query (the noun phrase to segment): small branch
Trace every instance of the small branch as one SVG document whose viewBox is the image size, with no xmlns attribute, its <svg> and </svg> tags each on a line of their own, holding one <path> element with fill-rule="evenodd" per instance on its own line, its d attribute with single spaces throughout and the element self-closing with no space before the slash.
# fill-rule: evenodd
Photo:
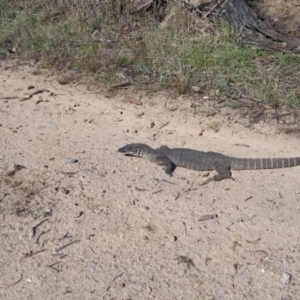
<svg viewBox="0 0 300 300">
<path fill-rule="evenodd" d="M 20 98 L 17 96 L 8 96 L 6 97 L 0 97 L 1 100 L 8 100 L 16 99 Z"/>
<path fill-rule="evenodd" d="M 71 245 L 80 241 L 81 240 L 77 240 L 73 241 L 57 249 L 56 252 L 57 252 Z"/>
<path fill-rule="evenodd" d="M 163 189 L 161 189 L 154 192 L 152 192 L 153 195 L 159 193 L 163 191 Z"/>
<path fill-rule="evenodd" d="M 49 92 L 49 90 L 45 89 L 41 89 L 37 90 L 33 92 L 27 96 L 20 99 L 20 101 L 24 101 L 29 99 L 33 96 L 37 94 L 45 92 Z"/>
<path fill-rule="evenodd" d="M 123 81 L 116 84 L 110 86 L 110 89 L 116 88 L 125 87 L 129 85 L 130 85 L 130 81 L 129 79 L 127 80 Z"/>
<path fill-rule="evenodd" d="M 123 110 L 125 110 L 125 108 L 120 107 L 114 104 L 111 105 L 114 106 L 116 108 Z"/>
<path fill-rule="evenodd" d="M 58 272 L 60 272 L 62 271 L 58 269 L 53 266 L 57 264 L 61 262 L 59 261 L 57 262 L 56 262 L 50 265 L 46 265 L 46 267 L 48 267 Z"/>
<path fill-rule="evenodd" d="M 186 224 L 184 221 L 183 223 L 185 231 L 185 235 L 187 238 L 187 233 Z"/>
<path fill-rule="evenodd" d="M 115 281 L 117 278 L 121 277 L 124 273 L 124 272 L 120 274 L 115 277 L 111 280 L 111 282 Z M 109 287 L 105 290 L 108 291 L 111 287 L 112 286 L 107 286 Z"/>
<path fill-rule="evenodd" d="M 46 233 L 46 231 L 42 231 L 39 235 L 36 241 L 36 244 L 39 244 L 39 240 L 42 235 Z"/>
<path fill-rule="evenodd" d="M 124 273 L 124 272 L 116 276 L 111 280 L 114 281 L 118 278 L 122 276 Z"/>
<path fill-rule="evenodd" d="M 78 173 L 78 171 L 76 172 L 60 172 L 61 174 L 70 176 L 74 175 Z"/>
<path fill-rule="evenodd" d="M 29 253 L 25 253 L 23 258 L 20 260 L 24 260 L 23 259 L 31 257 L 42 252 L 46 251 L 48 249 L 43 249 L 41 250 L 40 250 L 36 252 L 34 252 L 30 251 Z"/>
<path fill-rule="evenodd" d="M 45 222 L 49 220 L 48 219 L 44 219 L 44 220 L 37 224 L 36 226 L 32 227 L 32 234 L 33 232 L 32 236 L 33 238 L 36 234 L 36 231 L 37 227 L 38 227 Z"/>
<path fill-rule="evenodd" d="M 218 215 L 217 214 L 214 214 L 210 215 L 205 215 L 201 217 L 200 217 L 198 221 L 210 220 L 213 219 L 218 218 Z"/>
<path fill-rule="evenodd" d="M 15 282 L 11 284 L 7 285 L 8 284 L 2 284 L 1 283 L 0 288 L 8 288 L 15 285 L 21 281 L 23 280 L 23 276 L 21 276 L 21 278 Z"/>
</svg>

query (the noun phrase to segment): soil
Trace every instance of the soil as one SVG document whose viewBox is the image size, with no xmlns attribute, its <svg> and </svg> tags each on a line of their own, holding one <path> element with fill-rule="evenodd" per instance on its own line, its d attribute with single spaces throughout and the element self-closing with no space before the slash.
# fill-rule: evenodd
<svg viewBox="0 0 300 300">
<path fill-rule="evenodd" d="M 262 16 L 274 30 L 283 34 L 294 36 L 300 36 L 300 0 L 288 0 L 290 1 L 282 0 L 259 0 L 258 3 L 258 9 L 260 16 Z"/>
<path fill-rule="evenodd" d="M 261 121 L 250 124 L 248 120 L 239 116 L 238 110 L 211 114 L 212 102 L 200 95 L 196 113 L 191 101 L 185 96 L 171 98 L 166 91 L 151 97 L 133 92 L 129 88 L 119 89 L 113 98 L 113 91 L 103 90 L 66 80 L 57 80 L 57 76 L 48 71 L 37 72 L 33 63 L 1 62 L 0 77 L 0 299 L 214 299 L 300 299 L 300 204 L 299 167 L 270 170 L 233 171 L 234 180 L 225 180 L 202 185 L 207 174 L 182 168 L 176 169 L 173 177 L 166 176 L 161 167 L 141 159 L 122 156 L 117 150 L 128 143 L 139 142 L 153 146 L 186 147 L 206 151 L 214 151 L 241 157 L 282 157 L 299 156 L 299 139 L 278 133 L 278 124 Z M 28 98 L 28 94 L 40 89 L 46 90 Z"/>
</svg>

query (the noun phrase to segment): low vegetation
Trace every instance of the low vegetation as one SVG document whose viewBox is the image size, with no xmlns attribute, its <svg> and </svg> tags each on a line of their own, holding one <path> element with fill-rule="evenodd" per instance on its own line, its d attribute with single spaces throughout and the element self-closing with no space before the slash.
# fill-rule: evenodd
<svg viewBox="0 0 300 300">
<path fill-rule="evenodd" d="M 169 19 L 163 18 L 160 11 L 134 13 L 137 5 L 133 1 L 111 0 L 104 1 L 82 0 L 12 0 L 0 2 L 0 53 L 2 60 L 10 57 L 35 60 L 41 68 L 55 68 L 59 70 L 73 70 L 89 74 L 91 79 L 99 83 L 112 84 L 120 81 L 119 75 L 121 74 L 132 79 L 136 87 L 151 92 L 164 88 L 169 88 L 181 95 L 190 92 L 192 86 L 199 86 L 201 92 L 211 96 L 225 97 L 229 99 L 244 97 L 269 105 L 274 108 L 284 105 L 288 107 L 300 108 L 300 91 L 299 87 L 300 71 L 300 56 L 289 52 L 263 49 L 253 44 L 249 45 L 243 42 L 242 36 L 225 23 L 214 23 L 189 12 L 180 6 L 180 1 L 171 1 L 166 12 L 171 11 Z"/>
</svg>

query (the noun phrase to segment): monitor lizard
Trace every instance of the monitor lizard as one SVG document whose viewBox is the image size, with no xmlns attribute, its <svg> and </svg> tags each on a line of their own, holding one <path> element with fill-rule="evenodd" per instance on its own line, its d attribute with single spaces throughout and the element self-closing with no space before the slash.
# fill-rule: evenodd
<svg viewBox="0 0 300 300">
<path fill-rule="evenodd" d="M 212 180 L 219 181 L 227 178 L 231 178 L 231 170 L 253 170 L 262 169 L 287 168 L 300 165 L 300 157 L 286 158 L 237 158 L 228 156 L 215 152 L 205 152 L 184 148 L 174 148 L 172 149 L 166 146 L 161 146 L 160 148 L 154 149 L 145 144 L 135 143 L 137 144 L 129 144 L 117 150 L 127 156 L 140 157 L 158 165 L 163 166 L 166 174 L 172 175 L 177 166 L 198 171 L 210 171 L 215 170 L 218 174 L 213 177 Z"/>
</svg>

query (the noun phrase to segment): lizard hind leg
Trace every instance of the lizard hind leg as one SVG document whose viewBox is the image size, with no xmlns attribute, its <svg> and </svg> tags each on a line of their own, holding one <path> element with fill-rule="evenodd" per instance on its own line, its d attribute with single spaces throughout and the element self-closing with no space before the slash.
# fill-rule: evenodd
<svg viewBox="0 0 300 300">
<path fill-rule="evenodd" d="M 176 168 L 176 165 L 172 163 L 172 161 L 166 156 L 157 156 L 152 162 L 158 165 L 163 166 L 165 173 L 171 176 Z"/>
<path fill-rule="evenodd" d="M 214 170 L 220 174 L 215 175 L 213 178 L 214 181 L 218 181 L 229 178 L 232 179 L 234 179 L 231 176 L 230 165 L 224 164 L 217 162 L 214 165 Z"/>
</svg>

